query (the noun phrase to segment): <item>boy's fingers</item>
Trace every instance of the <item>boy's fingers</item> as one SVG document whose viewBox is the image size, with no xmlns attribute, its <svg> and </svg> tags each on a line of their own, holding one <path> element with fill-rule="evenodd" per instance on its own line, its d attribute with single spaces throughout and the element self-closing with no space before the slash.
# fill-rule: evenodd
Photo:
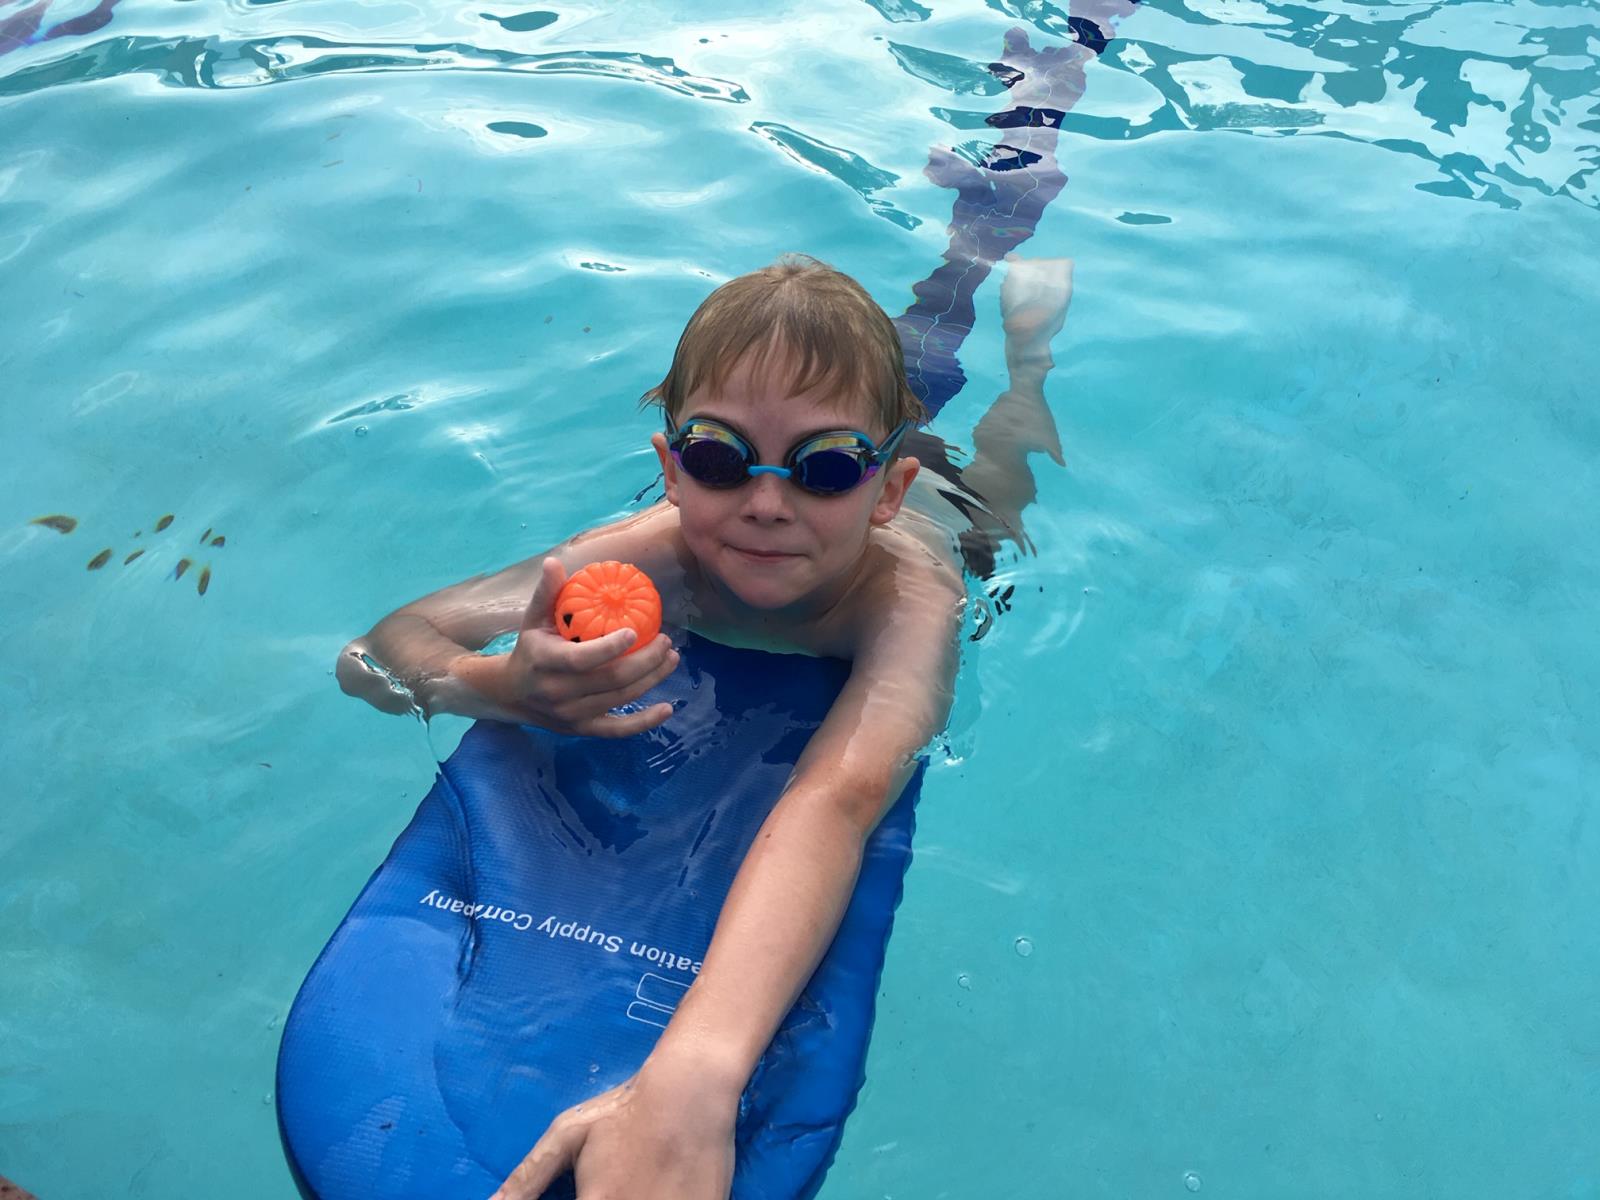
<svg viewBox="0 0 1600 1200">
<path fill-rule="evenodd" d="M 607 711 L 635 701 L 671 674 L 677 664 L 677 655 L 668 654 L 648 672 L 624 684 L 605 690 L 600 690 L 582 697 L 582 704 L 591 711 L 598 709 Z"/>
<path fill-rule="evenodd" d="M 556 599 L 567 578 L 566 567 L 555 557 L 548 557 L 543 560 L 540 576 L 524 615 L 521 627 L 522 631 L 549 628 L 553 626 L 553 611 Z"/>
<path fill-rule="evenodd" d="M 561 1170 L 572 1163 L 585 1137 L 586 1126 L 562 1122 L 558 1119 L 489 1200 L 539 1200 Z"/>
<path fill-rule="evenodd" d="M 579 672 L 588 672 L 620 658 L 637 640 L 637 632 L 630 628 L 616 630 L 601 637 L 581 642 L 572 642 L 562 638 L 565 648 L 555 665 L 557 669 Z"/>
<path fill-rule="evenodd" d="M 627 689 L 637 696 L 642 695 L 670 676 L 678 665 L 679 655 L 669 646 L 661 656 L 659 662 L 650 670 L 628 684 Z"/>
<path fill-rule="evenodd" d="M 597 696 L 622 691 L 630 692 L 620 703 L 635 697 L 667 675 L 676 664 L 678 657 L 672 648 L 670 639 L 663 635 L 658 635 L 650 643 L 630 654 L 620 655 L 615 659 L 585 673 L 582 682 L 587 695 Z"/>
<path fill-rule="evenodd" d="M 674 709 L 671 703 L 663 702 L 637 712 L 618 715 L 608 713 L 579 728 L 578 732 L 590 736 L 609 738 L 619 738 L 631 736 L 659 726 L 672 716 Z"/>
</svg>

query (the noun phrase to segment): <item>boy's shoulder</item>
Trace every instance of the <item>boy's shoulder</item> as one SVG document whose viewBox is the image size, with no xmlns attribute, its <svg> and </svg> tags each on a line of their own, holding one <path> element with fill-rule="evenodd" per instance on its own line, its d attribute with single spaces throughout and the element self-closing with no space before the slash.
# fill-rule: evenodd
<svg viewBox="0 0 1600 1200">
<path fill-rule="evenodd" d="M 850 616 L 859 628 L 866 629 L 926 610 L 944 612 L 965 599 L 966 590 L 957 540 L 949 526 L 907 506 L 886 526 L 872 532 L 856 588 L 851 590 Z"/>
<path fill-rule="evenodd" d="M 663 500 L 646 509 L 590 528 L 573 536 L 557 550 L 569 567 L 610 559 L 632 563 L 645 572 L 658 586 L 671 585 L 684 568 L 684 554 L 676 511 Z"/>
<path fill-rule="evenodd" d="M 797 648 L 812 654 L 856 661 L 878 648 L 907 634 L 937 636 L 958 617 L 967 594 L 958 555 L 934 522 L 925 522 L 903 510 L 890 524 L 872 530 L 855 576 L 838 601 L 810 621 L 799 621 L 788 631 Z"/>
</svg>

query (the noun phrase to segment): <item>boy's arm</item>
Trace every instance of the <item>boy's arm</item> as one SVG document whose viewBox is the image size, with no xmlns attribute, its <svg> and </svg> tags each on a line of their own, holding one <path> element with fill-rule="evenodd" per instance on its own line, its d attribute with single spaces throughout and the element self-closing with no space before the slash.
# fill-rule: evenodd
<svg viewBox="0 0 1600 1200">
<path fill-rule="evenodd" d="M 699 976 L 658 1044 L 656 1055 L 690 1054 L 723 1062 L 725 1081 L 736 1097 L 833 938 L 854 888 L 866 841 L 914 771 L 917 755 L 945 725 L 952 697 L 964 591 L 958 577 L 931 574 L 921 579 L 887 579 L 884 594 L 867 619 L 870 623 L 846 685 L 802 755 L 788 786 L 758 833 L 732 885 Z"/>
<path fill-rule="evenodd" d="M 661 566 L 648 561 L 664 542 L 660 509 L 653 510 L 590 532 L 551 551 L 492 574 L 447 587 L 399 608 L 341 650 L 335 672 L 343 690 L 386 712 L 451 712 L 470 717 L 526 722 L 562 731 L 619 736 L 660 723 L 671 711 L 665 706 L 624 717 L 605 717 L 607 710 L 637 697 L 671 671 L 677 659 L 666 636 L 624 658 L 619 657 L 631 644 L 631 633 L 620 632 L 576 646 L 555 635 L 551 612 L 567 570 L 611 557 L 641 563 L 660 580 Z M 509 654 L 490 657 L 476 653 L 498 635 L 519 631 L 516 648 Z"/>
<path fill-rule="evenodd" d="M 475 717 L 495 714 L 465 710 L 487 702 L 455 677 L 455 668 L 465 653 L 475 652 L 506 631 L 519 628 L 530 597 L 536 586 L 543 556 L 536 556 L 488 576 L 480 576 L 439 590 L 403 606 L 381 619 L 368 633 L 349 642 L 339 654 L 335 674 L 344 691 L 388 713 L 406 713 L 419 706 L 425 713 L 452 712 Z"/>
<path fill-rule="evenodd" d="M 851 896 L 867 838 L 914 770 L 915 756 L 943 726 L 950 703 L 964 590 L 955 574 L 902 564 L 870 607 L 866 635 L 844 689 L 805 751 L 785 792 L 759 831 L 732 885 L 700 973 L 646 1062 L 630 1083 L 560 1116 L 500 1191 L 496 1200 L 533 1200 L 563 1168 L 576 1163 L 580 1182 L 638 1200 L 659 1196 L 723 1198 L 732 1167 L 731 1137 L 740 1094 L 779 1025 L 830 944 Z"/>
</svg>

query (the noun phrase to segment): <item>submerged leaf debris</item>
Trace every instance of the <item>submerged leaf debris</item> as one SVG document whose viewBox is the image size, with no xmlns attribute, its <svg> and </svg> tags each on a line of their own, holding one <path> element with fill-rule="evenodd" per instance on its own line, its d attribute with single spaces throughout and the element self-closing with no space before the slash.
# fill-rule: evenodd
<svg viewBox="0 0 1600 1200">
<path fill-rule="evenodd" d="M 34 518 L 27 523 L 66 535 L 75 532 L 80 523 L 79 519 L 68 514 L 54 513 Z M 93 572 L 103 569 L 118 552 L 114 546 L 108 546 L 99 551 L 86 563 L 86 570 Z M 207 526 L 198 539 L 200 545 L 218 550 L 226 546 L 226 536 L 216 531 L 214 526 Z M 201 596 L 207 595 L 213 576 L 213 566 L 208 562 L 201 564 L 196 580 L 196 591 Z M 186 555 L 178 560 L 170 577 L 174 580 L 181 579 L 196 561 Z M 164 513 L 156 521 L 152 529 L 157 533 L 164 532 L 176 522 L 176 513 Z M 122 566 L 128 566 L 144 556 L 148 547 L 142 546 L 130 550 L 122 559 Z M 132 539 L 142 538 L 144 531 L 141 527 L 131 534 Z"/>
</svg>

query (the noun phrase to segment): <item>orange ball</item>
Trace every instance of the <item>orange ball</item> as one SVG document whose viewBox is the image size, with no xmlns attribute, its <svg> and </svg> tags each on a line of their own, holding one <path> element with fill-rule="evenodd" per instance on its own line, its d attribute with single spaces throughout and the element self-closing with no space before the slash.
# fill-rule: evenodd
<svg viewBox="0 0 1600 1200">
<path fill-rule="evenodd" d="M 659 593 L 647 575 L 634 565 L 613 561 L 603 561 L 583 567 L 570 577 L 556 599 L 555 622 L 558 633 L 574 642 L 592 640 L 625 627 L 634 629 L 638 636 L 627 654 L 640 649 L 656 636 L 660 629 L 662 611 Z"/>
</svg>

